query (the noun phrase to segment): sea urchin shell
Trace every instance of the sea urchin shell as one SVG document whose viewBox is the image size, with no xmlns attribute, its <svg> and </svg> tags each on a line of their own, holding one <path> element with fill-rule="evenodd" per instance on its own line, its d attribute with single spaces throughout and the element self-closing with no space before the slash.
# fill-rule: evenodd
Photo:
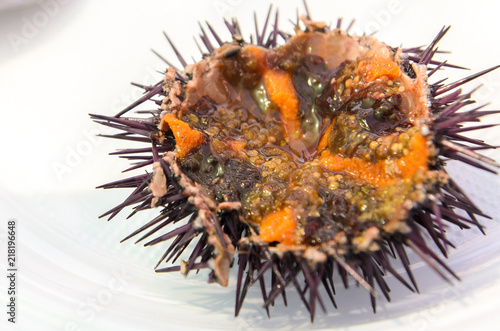
<svg viewBox="0 0 500 331">
<path fill-rule="evenodd" d="M 202 61 L 188 65 L 167 36 L 184 69 L 177 69 L 169 63 L 163 80 L 153 86 L 144 86 L 144 96 L 115 116 L 90 115 L 96 122 L 123 131 L 110 137 L 147 143 L 150 147 L 121 150 L 112 154 L 138 161 L 127 171 L 152 165 L 152 172 L 106 184 L 100 188 L 132 188 L 133 192 L 126 200 L 103 215 L 112 218 L 126 207 L 133 206 L 132 215 L 144 209 L 159 208 L 159 214 L 123 240 L 142 234 L 138 242 L 154 236 L 145 246 L 170 240 L 171 244 L 157 264 L 157 272 L 179 271 L 186 276 L 191 270 L 212 269 L 209 278 L 227 287 L 229 269 L 236 265 L 237 271 L 235 315 L 240 311 L 249 287 L 259 282 L 266 311 L 280 295 L 286 301 L 286 288 L 294 286 L 313 319 L 317 305 L 326 310 L 318 288 L 323 287 L 335 307 L 333 273 L 338 272 L 346 288 L 349 275 L 369 291 L 375 312 L 375 287 L 389 300 L 389 290 L 383 275 L 390 273 L 412 291 L 419 291 L 406 254 L 407 248 L 415 252 L 445 279 L 458 276 L 428 247 L 428 236 L 445 256 L 450 243 L 444 234 L 448 222 L 466 230 L 472 225 L 482 229 L 477 217 L 485 217 L 444 169 L 446 159 L 455 159 L 492 173 L 499 164 L 475 151 L 495 147 L 462 135 L 466 131 L 482 129 L 488 126 L 463 127 L 464 122 L 477 122 L 483 116 L 495 113 L 478 107 L 465 111 L 461 110 L 472 103 L 471 93 L 462 93 L 461 85 L 494 69 L 488 69 L 453 83 L 428 83 L 428 79 L 440 68 L 454 66 L 433 59 L 439 41 L 450 28 L 444 27 L 427 48 L 391 48 L 370 36 L 353 36 L 341 29 L 341 20 L 334 29 L 303 14 L 296 22 L 294 36 L 278 29 L 276 13 L 271 31 L 266 33 L 272 15 L 270 9 L 263 27 L 248 42 L 244 40 L 237 21 L 225 22 L 233 41 L 223 42 L 211 26 L 206 26 L 219 45 L 213 45 L 203 27 L 201 39 L 206 49 Z M 147 101 L 155 101 L 157 108 L 138 118 L 124 117 L 127 112 Z M 160 267 L 164 262 L 175 263 L 188 246 L 191 251 L 187 260 L 172 266 Z M 399 275 L 390 264 L 400 258 L 407 275 Z M 177 227 L 173 224 L 187 218 L 187 222 Z"/>
</svg>

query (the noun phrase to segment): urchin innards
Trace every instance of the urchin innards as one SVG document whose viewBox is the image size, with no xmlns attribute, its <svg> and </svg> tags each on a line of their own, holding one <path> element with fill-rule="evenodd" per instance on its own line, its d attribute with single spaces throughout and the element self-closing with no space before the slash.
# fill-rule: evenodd
<svg viewBox="0 0 500 331">
<path fill-rule="evenodd" d="M 227 287 L 229 268 L 237 268 L 235 315 L 239 313 L 249 288 L 258 282 L 266 311 L 280 297 L 286 302 L 286 289 L 294 286 L 313 320 L 317 305 L 326 312 L 325 294 L 335 306 L 334 273 L 338 273 L 346 289 L 350 277 L 369 291 L 374 312 L 376 308 L 376 292 L 380 292 L 389 300 L 389 288 L 383 276 L 390 273 L 411 291 L 418 291 L 406 250 L 413 251 L 446 280 L 457 276 L 432 249 L 433 244 L 446 256 L 451 243 L 446 237 L 446 228 L 453 225 L 468 230 L 472 225 L 483 231 L 477 217 L 486 217 L 447 173 L 446 160 L 457 160 L 492 173 L 499 166 L 495 161 L 476 152 L 494 147 L 482 141 L 466 137 L 465 132 L 486 129 L 489 125 L 463 126 L 495 112 L 472 106 L 471 92 L 462 92 L 462 85 L 496 68 L 487 69 L 452 83 L 427 82 L 437 70 L 456 66 L 434 59 L 438 43 L 450 28 L 444 27 L 426 48 L 392 48 L 369 36 L 354 36 L 341 29 L 341 19 L 334 28 L 310 19 L 309 11 L 296 20 L 293 35 L 278 29 L 278 12 L 273 19 L 270 8 L 262 29 L 255 23 L 255 34 L 245 40 L 237 20 L 224 21 L 233 39 L 225 43 L 209 24 L 201 28 L 202 60 L 189 66 L 167 36 L 183 68 L 179 69 L 160 56 L 168 65 L 163 80 L 152 86 L 142 86 L 145 95 L 115 116 L 90 115 L 96 122 L 122 131 L 108 137 L 146 143 L 144 148 L 122 149 L 112 154 L 135 162 L 127 171 L 145 167 L 145 173 L 103 185 L 99 188 L 129 188 L 133 190 L 126 200 L 104 214 L 110 219 L 127 207 L 132 206 L 130 217 L 142 210 L 156 208 L 160 213 L 124 239 L 140 236 L 137 243 L 149 239 L 145 246 L 171 241 L 157 265 L 156 272 L 180 271 L 183 275 L 209 267 L 209 280 Z M 152 111 L 139 111 L 137 117 L 125 117 L 126 113 L 146 102 L 154 104 Z M 392 266 L 398 258 L 407 274 L 399 274 Z M 183 252 L 188 260 L 177 262 Z"/>
</svg>

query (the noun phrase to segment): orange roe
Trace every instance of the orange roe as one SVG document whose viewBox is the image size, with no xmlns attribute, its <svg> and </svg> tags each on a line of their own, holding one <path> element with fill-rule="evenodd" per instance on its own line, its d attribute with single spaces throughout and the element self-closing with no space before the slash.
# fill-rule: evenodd
<svg viewBox="0 0 500 331">
<path fill-rule="evenodd" d="M 262 73 L 265 86 L 269 99 L 277 105 L 282 116 L 285 128 L 290 141 L 294 140 L 299 132 L 301 131 L 301 125 L 299 117 L 299 103 L 293 81 L 292 77 L 288 72 L 271 69 L 266 66 L 266 58 L 267 50 L 259 47 L 246 47 L 245 50 L 256 58 L 258 64 L 257 66 L 257 70 Z"/>
<path fill-rule="evenodd" d="M 167 123 L 174 135 L 176 143 L 176 150 L 180 158 L 184 157 L 188 154 L 202 145 L 205 139 L 203 135 L 200 131 L 193 129 L 189 126 L 189 124 L 179 119 L 172 113 L 168 113 L 163 117 L 163 121 Z"/>
<path fill-rule="evenodd" d="M 336 154 L 332 155 L 329 150 L 325 150 L 321 155 L 319 161 L 327 169 L 333 171 L 340 171 L 367 182 L 378 186 L 384 186 L 393 184 L 401 179 L 406 182 L 410 182 L 418 169 L 427 170 L 428 150 L 425 138 L 419 134 L 415 134 L 410 141 L 411 150 L 408 155 L 404 156 L 399 159 L 390 159 L 378 161 L 374 163 L 368 162 L 356 157 L 350 158 Z"/>
<path fill-rule="evenodd" d="M 401 73 L 398 63 L 390 58 L 386 57 L 379 56 L 371 59 L 366 65 L 363 69 L 367 81 L 372 81 L 383 76 L 385 76 L 390 79 L 394 79 L 400 77 Z"/>
<path fill-rule="evenodd" d="M 280 72 L 272 70 L 266 70 L 263 75 L 265 81 L 266 89 L 270 100 L 274 102 L 279 108 L 285 127 L 287 134 L 291 141 L 295 135 L 297 133 L 301 131 L 301 124 L 298 116 L 299 108 L 299 103 L 291 75 L 285 72 Z"/>
<path fill-rule="evenodd" d="M 265 71 L 266 69 L 265 62 L 267 51 L 267 50 L 261 47 L 251 46 L 245 46 L 244 51 L 250 54 L 256 59 L 257 63 L 257 71 L 261 72 L 261 73 Z"/>
<path fill-rule="evenodd" d="M 245 141 L 237 140 L 228 140 L 227 143 L 228 147 L 233 151 L 237 152 L 242 150 L 246 147 L 247 143 Z"/>
<path fill-rule="evenodd" d="M 260 225 L 260 238 L 267 242 L 278 242 L 282 243 L 286 245 L 292 245 L 296 243 L 296 233 L 297 225 L 294 219 L 292 210 L 290 207 L 286 207 L 281 210 L 275 212 L 265 216 Z"/>
<path fill-rule="evenodd" d="M 334 118 L 331 124 L 330 124 L 320 139 L 317 150 L 320 152 L 324 150 L 328 145 L 328 137 L 330 134 L 335 122 L 335 120 Z"/>
</svg>

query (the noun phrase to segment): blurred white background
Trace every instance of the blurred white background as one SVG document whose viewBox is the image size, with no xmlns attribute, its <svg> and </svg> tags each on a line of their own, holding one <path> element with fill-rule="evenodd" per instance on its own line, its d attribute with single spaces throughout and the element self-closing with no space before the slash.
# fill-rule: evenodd
<svg viewBox="0 0 500 331">
<path fill-rule="evenodd" d="M 452 165 L 451 170 L 473 198 L 494 220 L 484 222 L 488 233 L 485 238 L 476 230 L 449 233 L 459 248 L 450 254 L 449 264 L 464 280 L 449 286 L 416 260 L 415 271 L 422 293 L 414 296 L 391 279 L 393 304 L 380 299 L 377 315 L 372 314 L 367 293 L 362 289 L 338 290 L 337 301 L 341 307 L 325 316 L 319 311 L 312 326 L 299 298 L 291 292 L 288 310 L 278 303 L 269 321 L 261 308 L 259 288 L 252 289 L 240 317 L 233 318 L 234 283 L 227 288 L 205 284 L 206 274 L 192 275 L 187 279 L 177 274 L 154 274 L 153 267 L 165 247 L 144 248 L 129 242 L 119 244 L 120 240 L 149 217 L 147 213 L 126 221 L 121 214 L 109 223 L 97 217 L 124 198 L 127 192 L 94 190 L 100 184 L 121 178 L 120 171 L 128 164 L 106 154 L 126 146 L 118 141 L 100 139 L 96 134 L 110 132 L 89 120 L 88 113 L 113 115 L 140 96 L 142 91 L 129 85 L 130 81 L 147 84 L 159 81 L 165 66 L 149 49 L 153 48 L 176 63 L 176 58 L 161 34 L 164 29 L 188 60 L 200 56 L 192 37 L 199 34 L 198 22 L 208 21 L 228 39 L 221 17 L 237 16 L 247 39 L 253 31 L 253 11 L 257 12 L 261 27 L 270 2 L 233 0 L 183 1 L 54 0 L 34 1 L 0 0 L 0 134 L 1 141 L 0 174 L 0 265 L 6 270 L 6 223 L 11 218 L 18 222 L 18 313 L 16 325 L 8 324 L 5 312 L 0 315 L 0 330 L 177 330 L 259 330 L 264 329 L 291 330 L 340 328 L 346 330 L 441 330 L 446 327 L 460 329 L 481 325 L 481 329 L 491 329 L 500 322 L 500 282 L 500 229 L 500 182 L 498 177 L 461 165 Z M 344 28 L 355 17 L 354 31 L 358 33 L 379 31 L 377 37 L 392 46 L 425 46 L 445 24 L 453 27 L 440 44 L 440 49 L 454 51 L 438 58 L 479 71 L 500 63 L 500 26 L 497 3 L 492 1 L 428 1 L 412 2 L 400 0 L 358 1 L 330 1 L 308 0 L 312 18 L 333 22 L 343 16 Z M 500 109 L 500 70 L 467 85 L 466 90 L 482 85 L 475 98 L 481 103 L 491 102 L 490 109 Z M 288 18 L 295 19 L 297 7 L 303 13 L 302 1 L 272 1 L 279 10 L 280 27 L 292 31 Z M 493 128 L 479 137 L 500 146 L 500 131 Z M 7 303 L 7 279 L 2 275 L 0 283 L 0 302 Z M 450 81 L 466 76 L 469 71 L 447 70 L 441 77 L 450 76 Z M 500 160 L 499 151 L 489 151 L 487 155 Z M 487 122 L 500 122 L 500 116 L 492 116 Z"/>
</svg>

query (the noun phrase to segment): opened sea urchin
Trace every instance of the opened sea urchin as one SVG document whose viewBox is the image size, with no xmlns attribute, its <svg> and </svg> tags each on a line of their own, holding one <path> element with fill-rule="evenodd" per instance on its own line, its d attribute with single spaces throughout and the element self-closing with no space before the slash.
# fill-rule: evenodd
<svg viewBox="0 0 500 331">
<path fill-rule="evenodd" d="M 383 275 L 390 273 L 412 291 L 418 290 L 406 252 L 410 248 L 446 279 L 455 275 L 429 246 L 436 245 L 445 256 L 450 243 L 445 236 L 445 227 L 451 224 L 467 230 L 472 224 L 482 230 L 476 216 L 485 216 L 446 172 L 444 159 L 455 159 L 493 173 L 497 163 L 475 151 L 493 147 L 481 141 L 464 137 L 463 132 L 486 127 L 464 127 L 463 123 L 476 121 L 493 112 L 475 108 L 465 111 L 463 107 L 473 103 L 470 93 L 461 93 L 461 85 L 493 69 L 489 69 L 450 84 L 427 82 L 436 71 L 451 65 L 433 60 L 439 41 L 449 29 L 444 27 L 427 48 L 392 48 L 369 36 L 353 36 L 342 30 L 340 20 L 335 28 L 311 20 L 308 14 L 297 20 L 293 35 L 278 29 L 277 18 L 267 34 L 270 10 L 263 28 L 248 41 L 244 40 L 237 21 L 225 22 L 233 40 L 224 43 L 209 24 L 208 29 L 219 45 L 213 45 L 202 27 L 201 39 L 207 50 L 199 62 L 188 65 L 167 37 L 184 68 L 179 70 L 169 63 L 163 80 L 153 86 L 144 86 L 144 96 L 115 116 L 91 115 L 98 123 L 123 131 L 111 137 L 145 143 L 147 147 L 121 150 L 112 154 L 140 161 L 127 170 L 146 167 L 146 173 L 107 184 L 102 188 L 130 188 L 134 190 L 125 201 L 103 215 L 111 218 L 128 206 L 133 206 L 132 215 L 144 209 L 158 208 L 158 216 L 147 222 L 125 239 L 140 235 L 139 241 L 149 238 L 146 246 L 166 241 L 171 243 L 157 265 L 157 272 L 179 271 L 183 274 L 206 268 L 211 270 L 209 279 L 227 287 L 230 267 L 237 268 L 235 314 L 239 313 L 249 287 L 258 281 L 266 310 L 280 295 L 286 301 L 286 288 L 294 286 L 313 319 L 317 303 L 326 311 L 319 289 L 323 288 L 335 307 L 333 274 L 338 272 L 346 288 L 349 276 L 368 290 L 375 310 L 375 290 L 389 298 L 389 290 Z M 157 108 L 139 117 L 123 117 L 126 113 L 145 101 L 153 101 Z M 390 264 L 399 258 L 407 275 L 399 275 Z M 177 261 L 184 252 L 186 261 Z M 175 265 L 162 267 L 163 262 Z"/>
</svg>

